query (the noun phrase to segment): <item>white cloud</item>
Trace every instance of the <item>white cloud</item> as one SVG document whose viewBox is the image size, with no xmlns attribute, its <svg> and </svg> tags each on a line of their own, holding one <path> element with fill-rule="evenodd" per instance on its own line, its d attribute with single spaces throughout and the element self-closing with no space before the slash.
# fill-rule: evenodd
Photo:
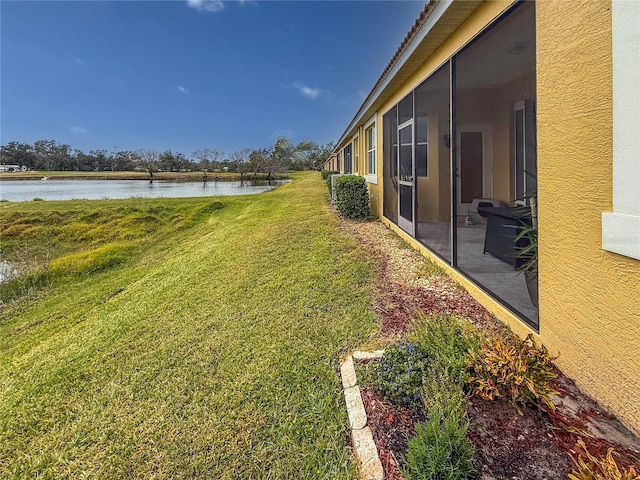
<svg viewBox="0 0 640 480">
<path fill-rule="evenodd" d="M 220 11 L 224 9 L 224 4 L 222 0 L 187 0 L 187 5 L 200 11 L 207 12 L 216 12 Z"/>
<path fill-rule="evenodd" d="M 81 126 L 71 126 L 69 129 L 70 132 L 74 134 L 85 134 L 87 133 L 87 129 L 85 127 Z"/>
<path fill-rule="evenodd" d="M 182 93 L 187 94 L 189 93 L 189 90 L 182 86 L 178 86 L 177 89 L 178 91 Z"/>
<path fill-rule="evenodd" d="M 315 100 L 315 99 L 319 97 L 321 93 L 321 90 L 317 88 L 313 88 L 300 83 L 294 83 L 293 86 L 303 95 Z"/>
</svg>

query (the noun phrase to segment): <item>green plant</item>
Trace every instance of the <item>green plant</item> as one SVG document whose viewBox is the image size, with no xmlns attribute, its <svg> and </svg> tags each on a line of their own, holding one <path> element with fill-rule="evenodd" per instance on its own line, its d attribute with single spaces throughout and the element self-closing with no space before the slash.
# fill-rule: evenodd
<svg viewBox="0 0 640 480">
<path fill-rule="evenodd" d="M 570 480 L 640 480 L 640 475 L 637 474 L 633 466 L 628 469 L 620 470 L 613 457 L 613 450 L 611 447 L 604 458 L 599 459 L 592 455 L 587 451 L 586 446 L 582 440 L 578 440 L 575 450 L 579 452 L 577 458 L 571 457 L 577 468 L 567 475 Z"/>
<path fill-rule="evenodd" d="M 428 359 L 423 352 L 410 343 L 389 345 L 386 349 L 383 356 L 379 362 L 372 363 L 368 374 L 369 380 L 377 391 L 386 398 L 393 402 L 406 405 L 417 404 L 421 403 L 423 379 L 427 367 Z"/>
<path fill-rule="evenodd" d="M 406 465 L 402 472 L 407 480 L 461 480 L 471 478 L 475 475 L 474 461 L 475 449 L 471 441 L 467 438 L 468 420 L 461 421 L 457 416 L 446 416 L 440 409 L 434 409 L 429 412 L 427 422 L 416 424 L 416 435 L 408 441 L 408 449 L 405 461 Z"/>
<path fill-rule="evenodd" d="M 447 276 L 446 272 L 444 268 L 429 259 L 425 259 L 423 263 L 419 268 L 418 272 L 418 276 L 428 278 L 438 276 Z"/>
<path fill-rule="evenodd" d="M 422 395 L 423 407 L 427 413 L 435 409 L 442 411 L 447 417 L 464 418 L 465 412 L 466 402 L 462 387 L 455 381 L 451 377 L 448 371 L 439 364 L 436 363 L 429 366 L 425 373 L 422 388 Z"/>
<path fill-rule="evenodd" d="M 332 175 L 337 174 L 339 174 L 339 171 L 331 170 L 323 170 L 321 173 L 323 179 L 324 179 L 330 194 L 332 189 L 331 180 Z"/>
<path fill-rule="evenodd" d="M 532 206 L 520 221 L 520 226 L 517 227 L 517 233 L 514 239 L 516 246 L 516 257 L 525 261 L 518 267 L 518 271 L 525 272 L 537 273 L 538 269 L 538 229 L 532 213 L 534 207 Z"/>
<path fill-rule="evenodd" d="M 370 218 L 369 196 L 365 178 L 354 175 L 345 175 L 339 177 L 336 181 L 336 188 L 337 206 L 341 213 L 350 218 L 362 219 L 366 219 Z"/>
<path fill-rule="evenodd" d="M 410 339 L 417 347 L 424 356 L 434 363 L 455 383 L 462 387 L 467 383 L 467 357 L 470 350 L 476 351 L 479 347 L 479 339 L 470 330 L 468 323 L 459 318 L 440 314 L 429 316 L 420 313 L 415 321 L 414 332 L 410 335 Z"/>
<path fill-rule="evenodd" d="M 550 380 L 558 377 L 553 370 L 552 360 L 556 357 L 551 357 L 544 345 L 538 345 L 530 333 L 524 341 L 517 337 L 513 337 L 508 340 L 490 336 L 486 338 L 478 351 L 470 351 L 469 358 L 467 365 L 471 374 L 469 381 L 474 393 L 488 400 L 492 400 L 499 396 L 508 396 L 520 414 L 524 413 L 520 405 L 530 403 L 539 406 L 541 401 L 553 410 L 554 406 L 549 395 L 557 393 L 550 384 Z"/>
<path fill-rule="evenodd" d="M 321 175 L 323 180 L 325 180 L 329 177 L 334 174 L 338 174 L 340 172 L 333 170 L 321 170 Z"/>
<path fill-rule="evenodd" d="M 128 244 L 126 264 L 95 273 L 54 275 L 46 289 L 3 305 L 0 318 L 0 478 L 124 478 L 292 478 L 352 479 L 355 471 L 342 431 L 344 414 L 334 372 L 333 355 L 369 339 L 377 326 L 370 305 L 374 273 L 365 251 L 347 234 L 336 230 L 335 217 L 324 208 L 326 191 L 316 172 L 293 173 L 294 182 L 267 195 L 217 198 L 172 198 L 50 202 L 13 202 L 0 208 L 0 248 L 36 244 L 36 237 L 5 238 L 4 227 L 28 218 L 54 232 L 53 258 L 115 242 Z M 153 230 L 140 240 L 122 240 L 135 225 L 120 221 L 150 213 L 160 220 L 144 224 Z M 58 244 L 58 227 L 73 225 L 74 237 Z M 225 204 L 211 216 L 198 213 L 215 209 L 214 200 Z M 131 461 L 132 450 L 146 461 Z"/>
</svg>

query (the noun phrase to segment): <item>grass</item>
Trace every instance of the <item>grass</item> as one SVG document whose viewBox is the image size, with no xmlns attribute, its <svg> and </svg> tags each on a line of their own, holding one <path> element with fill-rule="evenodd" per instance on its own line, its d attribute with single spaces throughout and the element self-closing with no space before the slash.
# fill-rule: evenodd
<svg viewBox="0 0 640 480">
<path fill-rule="evenodd" d="M 91 252 L 115 243 L 118 261 L 94 270 L 62 268 L 32 295 L 19 295 L 7 303 L 0 318 L 0 478 L 80 478 L 355 478 L 355 469 L 348 450 L 347 420 L 334 367 L 339 353 L 372 337 L 376 328 L 370 306 L 373 269 L 355 243 L 336 229 L 336 219 L 325 207 L 326 189 L 318 174 L 295 174 L 293 182 L 267 194 L 219 199 L 134 199 L 119 201 L 28 202 L 0 206 L 2 228 L 19 218 L 59 218 L 45 239 L 54 245 L 49 270 L 68 255 L 91 256 Z M 101 229 L 102 211 L 113 212 L 113 227 Z M 130 222 L 131 216 L 150 214 L 158 220 Z M 66 224 L 70 239 L 55 244 Z M 14 238 L 4 247 L 7 252 L 18 251 Z M 115 254 L 108 248 L 95 256 Z M 223 208 L 210 206 L 218 200 Z"/>
</svg>

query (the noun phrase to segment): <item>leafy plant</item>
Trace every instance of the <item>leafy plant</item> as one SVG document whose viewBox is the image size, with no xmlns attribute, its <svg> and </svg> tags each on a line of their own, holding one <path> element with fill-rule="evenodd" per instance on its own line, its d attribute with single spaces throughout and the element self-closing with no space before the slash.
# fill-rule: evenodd
<svg viewBox="0 0 640 480">
<path fill-rule="evenodd" d="M 613 457 L 613 450 L 611 447 L 604 458 L 599 459 L 592 455 L 587 451 L 586 446 L 582 440 L 578 440 L 576 447 L 576 451 L 582 451 L 582 454 L 578 454 L 577 459 L 572 457 L 577 469 L 572 471 L 567 477 L 571 480 L 640 480 L 640 475 L 638 475 L 633 467 L 626 469 L 620 470 Z"/>
<path fill-rule="evenodd" d="M 340 172 L 333 170 L 321 170 L 321 175 L 323 180 L 325 180 L 334 174 L 338 174 Z"/>
<path fill-rule="evenodd" d="M 539 405 L 543 401 L 551 410 L 555 408 L 549 396 L 557 392 L 552 388 L 549 382 L 558 376 L 554 373 L 551 361 L 556 357 L 551 357 L 544 345 L 538 345 L 530 334 L 523 340 L 513 336 L 508 342 L 498 337 L 487 337 L 481 346 L 479 352 L 471 351 L 467 365 L 471 373 L 469 381 L 474 393 L 488 400 L 492 400 L 499 396 L 508 396 L 521 415 L 523 412 L 520 405 L 529 403 Z"/>
<path fill-rule="evenodd" d="M 471 441 L 467 438 L 468 420 L 461 421 L 458 417 L 445 415 L 440 409 L 434 409 L 429 412 L 427 422 L 416 424 L 416 435 L 408 441 L 408 449 L 405 461 L 406 465 L 402 472 L 407 480 L 461 480 L 471 478 L 476 474 L 473 462 L 475 449 Z"/>
<path fill-rule="evenodd" d="M 427 366 L 428 359 L 423 352 L 410 343 L 404 344 L 395 344 L 387 347 L 383 356 L 380 361 L 372 363 L 369 379 L 379 393 L 392 402 L 406 405 L 417 404 L 421 403 L 423 379 Z"/>
<path fill-rule="evenodd" d="M 415 321 L 415 329 L 410 339 L 420 350 L 424 356 L 434 363 L 455 383 L 461 387 L 465 385 L 468 379 L 466 362 L 469 350 L 476 351 L 479 347 L 479 339 L 465 326 L 465 322 L 453 316 L 441 315 L 427 316 L 421 313 Z"/>
<path fill-rule="evenodd" d="M 517 233 L 513 241 L 517 245 L 516 250 L 516 257 L 524 260 L 524 263 L 518 267 L 518 271 L 523 272 L 528 272 L 537 273 L 538 269 L 538 230 L 532 214 L 532 209 L 528 209 L 526 215 L 520 220 L 520 224 L 517 228 Z"/>
<path fill-rule="evenodd" d="M 365 178 L 355 175 L 345 175 L 339 177 L 336 181 L 336 188 L 337 206 L 341 213 L 350 218 L 362 219 L 366 219 L 370 218 L 369 196 Z"/>
<path fill-rule="evenodd" d="M 464 417 L 466 404 L 465 398 L 462 387 L 454 380 L 451 378 L 450 373 L 439 364 L 433 364 L 427 368 L 422 387 L 422 394 L 423 406 L 426 412 L 429 412 L 436 409 L 442 411 L 446 416 L 460 419 Z"/>
<path fill-rule="evenodd" d="M 323 170 L 321 173 L 322 177 L 325 181 L 330 194 L 332 189 L 331 180 L 332 175 L 337 174 L 339 174 L 339 171 L 331 170 Z"/>
</svg>

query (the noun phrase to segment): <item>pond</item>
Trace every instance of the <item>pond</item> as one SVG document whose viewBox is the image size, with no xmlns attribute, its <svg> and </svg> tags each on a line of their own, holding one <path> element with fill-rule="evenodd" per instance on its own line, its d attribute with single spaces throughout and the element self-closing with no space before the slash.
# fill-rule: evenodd
<svg viewBox="0 0 640 480">
<path fill-rule="evenodd" d="M 275 180 L 269 182 L 265 180 L 236 182 L 170 182 L 158 180 L 151 182 L 147 180 L 58 180 L 51 179 L 45 180 L 0 181 L 0 200 L 17 201 L 29 201 L 35 198 L 44 200 L 97 199 L 122 199 L 134 197 L 154 198 L 161 197 L 175 198 L 180 197 L 194 197 L 240 195 L 261 193 L 271 190 L 289 180 Z"/>
</svg>

